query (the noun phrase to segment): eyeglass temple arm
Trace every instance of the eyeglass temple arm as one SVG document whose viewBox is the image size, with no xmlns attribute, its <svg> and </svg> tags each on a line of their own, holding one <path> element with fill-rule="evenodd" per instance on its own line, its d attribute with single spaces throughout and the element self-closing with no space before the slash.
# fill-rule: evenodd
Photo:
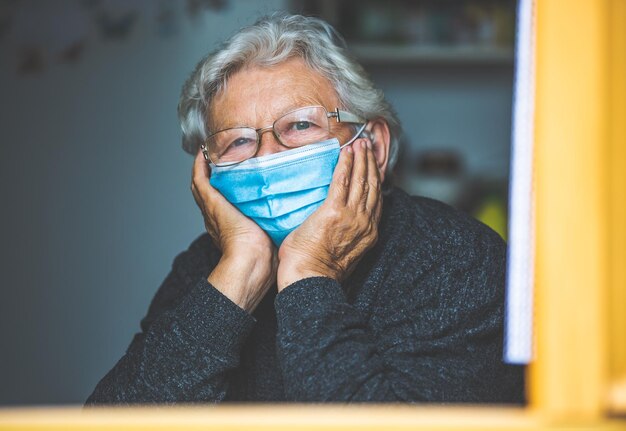
<svg viewBox="0 0 626 431">
<path fill-rule="evenodd" d="M 335 118 L 337 122 L 362 123 L 366 123 L 366 120 L 356 115 L 343 110 L 339 110 L 339 108 L 336 108 L 335 111 L 329 113 L 329 116 Z"/>
</svg>

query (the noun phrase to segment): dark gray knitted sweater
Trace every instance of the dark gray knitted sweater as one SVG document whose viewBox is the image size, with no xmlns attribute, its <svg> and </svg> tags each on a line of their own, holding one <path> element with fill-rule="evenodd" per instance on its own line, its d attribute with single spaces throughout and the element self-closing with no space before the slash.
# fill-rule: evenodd
<svg viewBox="0 0 626 431">
<path fill-rule="evenodd" d="M 523 369 L 501 363 L 506 244 L 493 231 L 467 216 L 431 199 L 412 198 L 396 188 L 385 200 L 377 245 L 367 253 L 352 276 L 342 286 L 330 278 L 310 278 L 293 283 L 276 296 L 276 289 L 270 291 L 252 315 L 239 308 L 205 280 L 221 256 L 205 233 L 175 259 L 171 272 L 163 282 L 125 355 L 99 383 L 86 404 L 117 403 L 155 403 L 241 401 L 338 401 L 523 402 Z"/>
</svg>

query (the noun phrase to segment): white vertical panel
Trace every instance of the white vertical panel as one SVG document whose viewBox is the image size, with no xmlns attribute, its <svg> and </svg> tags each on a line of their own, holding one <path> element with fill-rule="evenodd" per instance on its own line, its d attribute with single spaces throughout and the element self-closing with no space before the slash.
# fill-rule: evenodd
<svg viewBox="0 0 626 431">
<path fill-rule="evenodd" d="M 533 144 L 534 140 L 535 47 L 534 0 L 519 0 L 517 20 L 516 59 L 512 137 L 509 219 L 509 237 L 504 358 L 506 362 L 517 364 L 527 364 L 532 357 L 533 295 L 534 272 Z"/>
</svg>

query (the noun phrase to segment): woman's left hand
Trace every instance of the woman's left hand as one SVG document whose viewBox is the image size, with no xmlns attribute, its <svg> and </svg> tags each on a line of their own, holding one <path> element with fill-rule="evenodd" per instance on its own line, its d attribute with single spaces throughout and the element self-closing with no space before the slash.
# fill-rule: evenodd
<svg viewBox="0 0 626 431">
<path fill-rule="evenodd" d="M 343 148 L 329 188 L 328 196 L 322 205 L 300 226 L 285 239 L 278 252 L 279 263 L 277 273 L 278 291 L 301 279 L 316 276 L 328 277 L 341 282 L 352 272 L 366 251 L 376 243 L 382 207 L 381 183 L 379 170 L 369 139 L 359 139 L 352 144 Z"/>
</svg>

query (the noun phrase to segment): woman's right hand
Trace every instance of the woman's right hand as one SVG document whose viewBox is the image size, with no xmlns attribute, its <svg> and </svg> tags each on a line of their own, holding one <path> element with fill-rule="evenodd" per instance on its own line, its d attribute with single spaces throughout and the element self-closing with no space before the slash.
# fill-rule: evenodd
<svg viewBox="0 0 626 431">
<path fill-rule="evenodd" d="M 193 166 L 191 188 L 194 198 L 203 215 L 206 229 L 215 244 L 222 252 L 222 257 L 208 278 L 209 282 L 238 306 L 249 312 L 254 310 L 267 291 L 276 282 L 277 250 L 270 238 L 254 221 L 246 217 L 220 194 L 209 182 L 210 171 L 201 150 L 197 152 Z"/>
</svg>

